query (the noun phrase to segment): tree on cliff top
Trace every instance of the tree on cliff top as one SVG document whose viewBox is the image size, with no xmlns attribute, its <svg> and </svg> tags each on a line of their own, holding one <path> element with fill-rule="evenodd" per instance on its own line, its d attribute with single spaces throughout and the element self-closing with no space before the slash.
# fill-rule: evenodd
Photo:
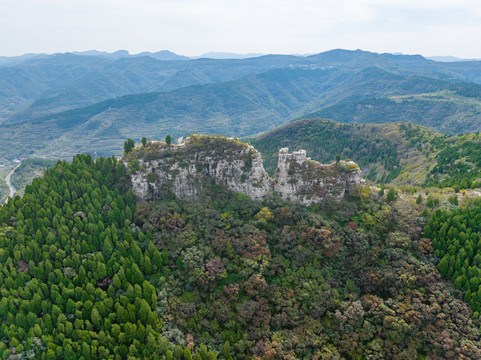
<svg viewBox="0 0 481 360">
<path fill-rule="evenodd" d="M 134 140 L 130 138 L 128 138 L 128 140 L 124 142 L 124 151 L 126 154 L 133 150 L 135 146 Z"/>
</svg>

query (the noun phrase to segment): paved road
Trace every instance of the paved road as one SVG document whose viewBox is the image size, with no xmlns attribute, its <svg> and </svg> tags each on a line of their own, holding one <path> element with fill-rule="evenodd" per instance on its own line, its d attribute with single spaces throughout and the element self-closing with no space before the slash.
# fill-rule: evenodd
<svg viewBox="0 0 481 360">
<path fill-rule="evenodd" d="M 16 169 L 22 164 L 20 162 L 5 178 L 5 182 L 6 182 L 9 188 L 9 196 L 5 201 L 5 203 L 7 203 L 9 198 L 13 198 L 16 192 L 16 189 L 11 182 L 11 177 Z"/>
</svg>

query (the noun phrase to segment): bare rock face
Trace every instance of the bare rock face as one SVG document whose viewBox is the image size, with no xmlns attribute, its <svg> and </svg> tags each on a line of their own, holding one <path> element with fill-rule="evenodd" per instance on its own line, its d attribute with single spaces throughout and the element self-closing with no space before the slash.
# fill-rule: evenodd
<svg viewBox="0 0 481 360">
<path fill-rule="evenodd" d="M 340 200 L 348 193 L 354 194 L 363 183 L 360 168 L 353 162 L 342 161 L 338 163 L 326 165 L 317 162 L 307 158 L 305 150 L 295 151 L 289 155 L 288 148 L 284 148 L 279 151 L 278 167 L 275 174 L 275 179 L 274 188 L 284 199 L 307 204 L 317 203 L 322 201 L 326 198 L 331 198 Z"/>
<path fill-rule="evenodd" d="M 217 136 L 193 135 L 181 144 L 168 146 L 162 143 L 149 143 L 146 148 L 139 147 L 134 150 L 127 160 L 132 173 L 131 178 L 134 192 L 144 199 L 153 198 L 160 191 L 170 190 L 181 199 L 194 199 L 200 194 L 207 184 L 212 182 L 218 185 L 222 185 L 230 190 L 243 193 L 257 200 L 266 196 L 272 187 L 271 180 L 263 167 L 261 154 L 251 146 L 234 139 Z"/>
<path fill-rule="evenodd" d="M 354 162 L 341 162 L 336 164 L 324 165 L 307 158 L 305 150 L 296 151 L 290 155 L 287 148 L 280 150 L 278 167 L 274 180 L 269 177 L 263 166 L 261 154 L 251 146 L 235 139 L 219 136 L 193 135 L 179 145 L 169 145 L 159 142 L 148 143 L 146 147 L 138 146 L 124 158 L 124 162 L 129 168 L 134 192 L 143 199 L 154 199 L 161 191 L 170 191 L 181 199 L 196 199 L 208 184 L 221 185 L 232 191 L 243 193 L 255 200 L 263 199 L 270 191 L 277 191 L 284 199 L 305 204 L 320 202 L 327 198 L 341 199 L 348 193 L 355 194 L 363 183 L 359 167 Z"/>
</svg>

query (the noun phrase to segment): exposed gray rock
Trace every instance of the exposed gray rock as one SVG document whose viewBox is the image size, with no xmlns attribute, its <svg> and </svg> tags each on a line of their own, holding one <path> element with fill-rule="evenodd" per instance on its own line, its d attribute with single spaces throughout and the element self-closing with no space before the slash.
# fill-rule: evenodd
<svg viewBox="0 0 481 360">
<path fill-rule="evenodd" d="M 309 204 L 321 202 L 326 198 L 331 198 L 340 200 L 344 197 L 346 193 L 355 193 L 363 182 L 360 169 L 353 161 L 342 161 L 336 164 L 324 165 L 307 158 L 305 150 L 295 151 L 289 155 L 288 148 L 284 148 L 279 151 L 278 167 L 275 174 L 275 179 L 274 190 L 278 192 L 284 199 L 299 202 L 305 204 Z"/>
<path fill-rule="evenodd" d="M 130 170 L 133 190 L 142 199 L 153 199 L 162 191 L 172 191 L 179 199 L 194 199 L 198 197 L 209 182 L 225 186 L 227 189 L 245 194 L 256 200 L 262 199 L 271 191 L 277 191 L 283 199 L 308 204 L 320 202 L 327 198 L 340 200 L 347 194 L 355 194 L 364 183 L 359 167 L 353 162 L 342 162 L 324 165 L 308 158 L 304 150 L 294 151 L 291 155 L 286 147 L 280 150 L 278 168 L 273 179 L 269 177 L 263 166 L 261 154 L 251 146 L 234 139 L 218 136 L 194 135 L 181 144 L 168 146 L 164 143 L 156 142 L 149 143 L 146 147 L 139 146 L 123 160 Z"/>
</svg>

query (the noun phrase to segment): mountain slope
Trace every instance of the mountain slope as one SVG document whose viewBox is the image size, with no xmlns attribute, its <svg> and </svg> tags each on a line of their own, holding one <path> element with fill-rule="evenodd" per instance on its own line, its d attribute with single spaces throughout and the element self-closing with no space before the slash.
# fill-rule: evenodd
<svg viewBox="0 0 481 360">
<path fill-rule="evenodd" d="M 481 61 L 451 62 L 438 62 L 426 59 L 420 55 L 401 55 L 385 53 L 374 53 L 360 50 L 352 51 L 340 49 L 335 49 L 307 57 L 306 60 L 319 66 L 330 66 L 347 68 L 360 70 L 364 68 L 373 66 L 381 68 L 387 71 L 399 74 L 406 75 L 424 76 L 443 80 L 462 81 L 481 83 Z"/>
<path fill-rule="evenodd" d="M 265 169 L 271 174 L 277 166 L 278 149 L 289 146 L 291 150 L 304 149 L 315 160 L 322 162 L 332 162 L 338 154 L 344 159 L 350 158 L 359 164 L 365 177 L 375 183 L 391 183 L 398 185 L 432 187 L 453 187 L 458 189 L 481 188 L 481 137 L 479 133 L 453 136 L 443 135 L 428 128 L 408 123 L 360 124 L 347 124 L 321 119 L 303 119 L 287 124 L 248 140 L 263 154 Z"/>
<path fill-rule="evenodd" d="M 333 71 L 293 69 L 291 70 L 274 70 L 264 74 L 248 76 L 237 81 L 188 87 L 165 93 L 151 93 L 128 96 L 104 102 L 88 107 L 72 110 L 51 116 L 14 124 L 7 124 L 0 126 L 0 150 L 4 156 L 29 152 L 39 155 L 57 156 L 69 158 L 73 152 L 92 151 L 109 154 L 113 151 L 119 155 L 124 137 L 139 138 L 147 132 L 151 138 L 163 138 L 168 132 L 175 136 L 186 135 L 196 131 L 207 133 L 223 132 L 230 135 L 239 136 L 255 133 L 280 125 L 296 110 L 318 94 L 325 79 L 331 75 Z"/>
<path fill-rule="evenodd" d="M 310 110 L 320 108 L 341 102 L 369 98 L 375 98 L 389 96 L 398 96 L 427 93 L 453 88 L 455 85 L 451 82 L 425 77 L 395 74 L 376 67 L 369 67 L 353 73 L 347 72 L 341 69 L 337 71 L 336 77 L 332 77 L 325 85 L 324 91 L 303 107 L 301 111 L 305 113 Z M 462 88 L 473 86 L 478 89 L 476 95 L 481 97 L 481 86 L 467 83 L 463 83 Z"/>
<path fill-rule="evenodd" d="M 446 133 L 467 133 L 481 130 L 481 97 L 461 96 L 462 92 L 446 90 L 422 94 L 394 96 L 377 98 L 371 98 L 341 102 L 302 116 L 307 118 L 318 117 L 329 118 L 337 121 L 349 123 L 380 123 L 402 121 L 410 122 L 431 127 Z"/>
<path fill-rule="evenodd" d="M 440 65 L 418 56 L 403 56 L 337 50 L 309 57 L 281 56 L 272 55 L 240 60 L 223 60 L 201 59 L 189 61 L 159 61 L 149 57 L 120 59 L 115 61 L 100 57 L 78 56 L 67 54 L 28 61 L 18 67 L 4 67 L 0 69 L 10 75 L 10 80 L 2 85 L 16 91 L 11 82 L 23 76 L 30 78 L 31 88 L 25 89 L 19 79 L 20 93 L 12 98 L 9 106 L 26 106 L 29 101 L 33 103 L 0 124 L 0 155 L 7 158 L 36 155 L 68 158 L 77 152 L 94 151 L 105 155 L 121 153 L 123 140 L 128 137 L 140 138 L 146 130 L 152 138 L 163 138 L 168 132 L 177 137 L 197 131 L 208 133 L 224 133 L 235 136 L 244 136 L 262 132 L 299 117 L 324 117 L 347 122 L 366 122 L 407 121 L 431 126 L 444 132 L 476 131 L 481 129 L 480 114 L 481 85 L 438 79 L 444 77 L 454 80 L 457 75 L 450 70 L 444 74 L 434 72 Z M 424 72 L 438 78 L 415 76 L 408 74 Z M 132 92 L 141 94 L 118 97 Z M 107 97 L 112 99 L 101 102 L 96 101 Z"/>
<path fill-rule="evenodd" d="M 331 68 L 352 74 L 368 67 L 377 67 L 396 74 L 421 76 L 439 79 L 481 82 L 481 62 L 445 63 L 434 62 L 418 56 L 379 54 L 362 51 L 333 50 L 308 57 L 279 55 L 271 55 L 245 59 L 201 59 L 177 61 L 180 59 L 165 52 L 130 55 L 124 51 L 108 54 L 101 52 L 86 52 L 81 55 L 67 54 L 44 55 L 31 57 L 20 63 L 0 66 L 0 121 L 13 117 L 17 119 L 35 118 L 42 115 L 91 104 L 111 98 L 130 94 L 151 91 L 167 91 L 190 85 L 233 80 L 245 75 L 264 72 L 270 69 L 286 67 Z M 167 54 L 173 61 L 165 61 Z"/>
<path fill-rule="evenodd" d="M 84 57 L 80 57 L 68 54 L 48 56 L 47 57 L 35 58 L 15 66 L 6 66 L 0 67 L 0 117 L 5 119 L 15 112 L 29 105 L 32 100 L 42 95 L 52 89 L 61 89 L 67 87 L 71 84 L 81 81 L 88 81 L 98 76 L 98 71 L 103 68 L 110 61 L 100 58 Z"/>
<path fill-rule="evenodd" d="M 425 182 L 428 171 L 435 165 L 435 159 L 431 155 L 428 142 L 424 145 L 412 145 L 418 138 L 429 139 L 442 136 L 440 134 L 428 129 L 417 126 L 413 126 L 408 129 L 404 123 L 372 124 L 345 124 L 322 119 L 305 119 L 290 123 L 258 136 L 250 141 L 263 155 L 266 170 L 271 174 L 277 166 L 277 151 L 283 147 L 288 147 L 292 150 L 305 149 L 312 159 L 325 163 L 333 162 L 338 154 L 344 159 L 348 158 L 353 160 L 359 164 L 365 177 L 377 183 L 390 182 L 400 185 L 421 185 Z"/>
<path fill-rule="evenodd" d="M 18 65 L 0 67 L 0 121 L 8 119 L 12 121 L 30 119 L 40 115 L 88 105 L 111 98 L 125 95 L 150 91 L 167 91 L 190 85 L 232 80 L 250 74 L 264 72 L 270 69 L 289 66 L 296 58 L 292 56 L 265 56 L 261 58 L 238 60 L 220 60 L 202 59 L 186 61 L 161 61 L 149 56 L 111 59 L 100 56 L 80 56 L 66 53 L 54 55 L 30 60 Z"/>
<path fill-rule="evenodd" d="M 295 67 L 287 69 L 278 69 L 255 75 L 246 76 L 234 81 L 186 87 L 168 92 L 157 92 L 121 97 L 89 106 L 31 120 L 16 119 L 0 126 L 0 152 L 5 157 L 36 155 L 68 158 L 77 152 L 96 151 L 100 154 L 120 154 L 123 141 L 126 137 L 140 138 L 146 131 L 154 139 L 162 138 L 169 133 L 174 136 L 187 135 L 196 131 L 206 133 L 223 133 L 235 136 L 247 136 L 271 129 L 310 110 L 334 104 L 335 109 L 349 103 L 344 101 L 364 101 L 363 96 L 380 96 L 386 93 L 397 99 L 407 99 L 411 96 L 427 98 L 426 93 L 443 93 L 451 96 L 449 106 L 457 108 L 456 115 L 459 124 L 465 123 L 475 129 L 481 129 L 481 123 L 476 123 L 477 116 L 471 107 L 476 105 L 481 93 L 481 86 L 467 83 L 456 83 L 428 78 L 392 74 L 377 68 L 368 68 L 353 74 L 337 69 Z M 439 123 L 436 112 L 419 112 L 406 113 L 402 120 L 414 122 L 422 121 L 443 130 L 452 130 L 449 117 Z M 333 111 L 330 116 L 344 115 L 343 120 L 350 123 L 357 114 L 357 108 L 349 107 L 345 112 Z M 395 113 L 392 118 L 386 117 L 380 121 L 398 120 Z"/>
<path fill-rule="evenodd" d="M 385 202 L 366 195 L 321 207 L 305 207 L 285 202 L 273 195 L 263 201 L 255 201 L 206 182 L 206 198 L 195 201 L 180 201 L 168 194 L 153 202 L 135 202 L 125 164 L 112 158 L 93 159 L 86 155 L 77 155 L 71 163 L 60 161 L 26 189 L 24 197 L 19 197 L 0 208 L 0 321 L 5 330 L 0 333 L 0 355 L 7 359 L 185 359 L 206 360 L 277 359 L 342 359 L 361 358 L 392 359 L 479 359 L 481 355 L 478 312 L 474 312 L 450 283 L 441 278 L 431 241 L 421 236 L 426 220 L 421 214 L 424 205 L 410 205 L 410 199 Z M 474 231 L 464 234 L 466 251 L 460 250 L 456 263 L 472 258 L 477 238 L 475 221 L 469 219 Z M 467 284 L 474 290 L 480 285 L 476 267 L 464 262 L 463 271 L 474 279 Z"/>
</svg>

